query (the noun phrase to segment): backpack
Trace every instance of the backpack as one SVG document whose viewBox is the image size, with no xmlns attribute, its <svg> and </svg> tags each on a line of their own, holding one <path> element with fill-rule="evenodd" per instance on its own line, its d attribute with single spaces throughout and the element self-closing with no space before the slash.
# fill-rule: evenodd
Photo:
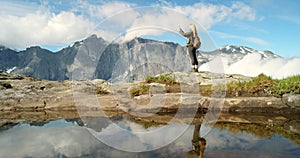
<svg viewBox="0 0 300 158">
<path fill-rule="evenodd" d="M 196 49 L 200 48 L 201 44 L 201 42 L 199 36 L 197 36 L 199 35 L 195 36 L 193 44 L 193 48 L 194 46 Z"/>
</svg>

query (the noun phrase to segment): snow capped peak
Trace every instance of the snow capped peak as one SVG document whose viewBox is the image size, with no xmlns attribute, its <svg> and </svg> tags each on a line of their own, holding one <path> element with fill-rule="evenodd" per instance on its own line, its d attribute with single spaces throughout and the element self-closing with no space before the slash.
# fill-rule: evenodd
<svg viewBox="0 0 300 158">
<path fill-rule="evenodd" d="M 223 46 L 219 48 L 219 50 L 225 53 L 245 53 L 245 48 L 244 50 L 243 46 L 239 46 L 225 45 L 227 46 Z"/>
<path fill-rule="evenodd" d="M 261 51 L 257 50 L 244 46 L 240 46 L 224 45 L 226 46 L 222 46 L 218 49 L 221 53 L 221 54 L 225 53 L 223 54 L 244 54 L 244 55 L 248 54 L 252 54 L 256 53 L 262 55 L 262 57 L 266 58 L 270 57 L 275 58 L 279 57 L 279 56 L 275 54 L 270 51 Z"/>
<path fill-rule="evenodd" d="M 225 45 L 214 51 L 210 52 L 201 52 L 199 56 L 197 57 L 198 59 L 201 63 L 205 63 L 209 61 L 214 60 L 216 57 L 217 56 L 227 60 L 228 64 L 232 64 L 243 59 L 244 57 L 249 56 L 254 56 L 263 59 L 270 59 L 281 58 L 281 57 L 275 54 L 270 51 L 260 51 L 253 49 L 249 47 L 243 46 L 239 46 Z"/>
</svg>

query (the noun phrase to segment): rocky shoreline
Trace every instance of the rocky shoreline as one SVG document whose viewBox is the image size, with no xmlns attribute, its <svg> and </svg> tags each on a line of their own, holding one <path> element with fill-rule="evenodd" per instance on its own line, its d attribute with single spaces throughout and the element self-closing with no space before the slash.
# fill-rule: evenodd
<svg viewBox="0 0 300 158">
<path fill-rule="evenodd" d="M 151 93 L 151 95 L 143 95 L 132 98 L 128 95 L 128 89 L 140 84 L 140 82 L 132 83 L 125 83 L 121 85 L 114 85 L 106 81 L 98 79 L 90 81 L 74 81 L 69 80 L 61 81 L 57 81 L 39 80 L 32 77 L 14 74 L 10 74 L 2 72 L 0 75 L 0 91 L 1 95 L 0 104 L 0 111 L 38 111 L 53 110 L 57 111 L 68 110 L 88 110 L 92 109 L 96 110 L 115 111 L 128 111 L 137 110 L 141 112 L 154 111 L 157 109 L 171 113 L 177 110 L 179 106 L 183 105 L 187 108 L 191 105 L 198 104 L 198 109 L 207 109 L 212 101 L 217 101 L 223 103 L 222 112 L 249 113 L 273 113 L 300 114 L 300 94 L 284 94 L 281 98 L 275 97 L 232 97 L 226 98 L 222 96 L 214 96 L 212 97 L 199 95 L 194 92 L 190 93 L 188 89 L 178 93 Z M 221 78 L 220 75 L 207 72 L 194 73 L 186 72 L 185 73 L 175 72 L 176 78 L 179 82 L 183 83 L 192 84 L 199 83 L 203 85 L 207 85 L 213 82 L 228 82 L 233 80 L 244 81 L 252 78 L 240 75 L 226 75 Z M 78 93 L 85 95 L 94 96 L 98 101 L 99 105 L 91 105 L 87 106 L 77 103 L 73 96 Z M 150 101 L 158 98 L 164 98 L 164 104 L 151 106 L 147 105 Z M 158 87 L 164 88 L 165 85 L 159 84 L 152 84 L 152 90 Z M 134 108 L 130 103 L 136 103 Z"/>
</svg>

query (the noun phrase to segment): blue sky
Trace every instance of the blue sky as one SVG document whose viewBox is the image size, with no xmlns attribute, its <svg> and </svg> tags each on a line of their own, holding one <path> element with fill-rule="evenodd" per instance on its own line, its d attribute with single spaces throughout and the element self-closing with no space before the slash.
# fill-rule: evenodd
<svg viewBox="0 0 300 158">
<path fill-rule="evenodd" d="M 96 34 L 108 41 L 118 40 L 123 41 L 129 40 L 137 36 L 142 37 L 174 42 L 184 45 L 185 39 L 177 34 L 178 24 L 185 30 L 187 30 L 189 23 L 196 23 L 199 34 L 202 40 L 202 45 L 201 49 L 206 51 L 214 49 L 224 45 L 238 45 L 247 46 L 259 50 L 269 50 L 284 57 L 289 57 L 300 56 L 299 42 L 300 32 L 300 1 L 294 0 L 243 0 L 231 1 L 209 0 L 168 0 L 148 1 L 134 0 L 122 0 L 118 1 L 106 0 L 99 1 L 91 0 L 59 0 L 55 1 L 37 0 L 0 0 L 0 44 L 12 48 L 21 50 L 33 45 L 39 45 L 43 47 L 54 51 L 72 44 L 75 41 L 81 40 L 92 34 Z"/>
</svg>

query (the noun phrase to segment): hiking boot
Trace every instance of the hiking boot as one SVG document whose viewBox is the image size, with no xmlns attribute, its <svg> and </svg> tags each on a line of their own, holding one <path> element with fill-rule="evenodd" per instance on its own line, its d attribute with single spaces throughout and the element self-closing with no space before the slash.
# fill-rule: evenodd
<svg viewBox="0 0 300 158">
<path fill-rule="evenodd" d="M 193 68 L 192 68 L 191 72 L 197 72 L 197 69 Z"/>
</svg>

